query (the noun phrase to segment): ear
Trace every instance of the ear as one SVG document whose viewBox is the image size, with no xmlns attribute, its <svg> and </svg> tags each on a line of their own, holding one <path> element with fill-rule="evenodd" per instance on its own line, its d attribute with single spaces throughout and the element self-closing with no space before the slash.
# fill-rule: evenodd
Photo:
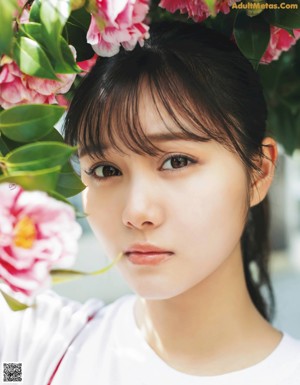
<svg viewBox="0 0 300 385">
<path fill-rule="evenodd" d="M 251 192 L 250 207 L 254 206 L 260 203 L 264 199 L 267 194 L 272 182 L 274 175 L 276 162 L 278 154 L 277 145 L 274 139 L 268 137 L 263 140 L 262 145 L 262 150 L 264 157 L 260 159 L 258 163 L 259 171 L 255 171 L 253 180 L 251 186 Z"/>
</svg>

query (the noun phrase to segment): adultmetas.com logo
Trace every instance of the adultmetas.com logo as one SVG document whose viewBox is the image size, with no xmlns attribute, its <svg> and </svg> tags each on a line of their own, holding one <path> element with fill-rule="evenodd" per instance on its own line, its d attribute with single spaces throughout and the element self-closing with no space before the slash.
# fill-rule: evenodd
<svg viewBox="0 0 300 385">
<path fill-rule="evenodd" d="M 294 3 L 287 3 L 283 2 L 279 3 L 273 3 L 253 2 L 248 2 L 246 3 L 236 3 L 232 4 L 231 9 L 238 9 L 259 10 L 266 10 L 264 9 L 280 10 L 278 9 L 286 10 L 291 9 L 289 10 L 294 10 L 298 9 L 299 5 L 300 4 Z"/>
</svg>

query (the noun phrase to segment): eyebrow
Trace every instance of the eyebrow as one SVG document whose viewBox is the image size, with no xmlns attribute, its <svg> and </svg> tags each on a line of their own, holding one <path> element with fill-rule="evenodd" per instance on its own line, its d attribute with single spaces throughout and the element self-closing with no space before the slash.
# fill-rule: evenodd
<svg viewBox="0 0 300 385">
<path fill-rule="evenodd" d="M 168 133 L 162 133 L 152 134 L 146 137 L 145 139 L 151 142 L 155 142 L 178 141 L 182 140 L 189 141 L 200 141 L 199 137 L 195 135 L 193 139 L 193 134 L 188 134 L 190 135 L 188 138 L 186 133 L 182 132 L 182 133 L 179 132 L 175 134 L 170 132 Z M 78 149 L 78 154 L 79 158 L 83 157 L 90 154 L 94 154 L 96 155 L 100 153 L 99 148 L 99 147 L 93 144 L 91 144 Z M 107 151 L 110 147 L 111 146 L 102 145 L 101 148 L 102 151 Z M 204 138 L 203 139 L 203 141 L 207 141 Z M 209 140 L 208 137 L 207 140 Z"/>
</svg>

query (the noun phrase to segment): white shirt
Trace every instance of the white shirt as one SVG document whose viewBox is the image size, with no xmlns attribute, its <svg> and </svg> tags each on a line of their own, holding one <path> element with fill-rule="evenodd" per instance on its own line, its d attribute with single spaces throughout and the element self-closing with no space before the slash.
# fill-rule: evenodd
<svg viewBox="0 0 300 385">
<path fill-rule="evenodd" d="M 291 385 L 300 385 L 300 342 L 285 334 L 277 347 L 266 359 L 255 365 L 245 369 L 216 376 L 193 376 L 177 371 L 166 364 L 151 348 L 144 339 L 135 322 L 133 310 L 136 296 L 127 295 L 106 306 L 100 300 L 90 300 L 85 305 L 62 298 L 51 292 L 38 296 L 36 307 L 19 312 L 11 312 L 1 298 L 0 303 L 0 317 L 1 321 L 0 340 L 1 382 L 3 377 L 2 372 L 2 363 L 22 362 L 23 374 L 23 385 L 82 385 L 86 384 L 99 385 Z M 8 384 L 21 384 L 11 382 Z"/>
</svg>

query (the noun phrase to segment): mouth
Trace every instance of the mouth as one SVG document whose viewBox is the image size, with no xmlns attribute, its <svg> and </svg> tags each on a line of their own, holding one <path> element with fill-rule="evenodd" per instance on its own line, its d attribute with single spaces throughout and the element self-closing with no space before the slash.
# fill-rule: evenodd
<svg viewBox="0 0 300 385">
<path fill-rule="evenodd" d="M 152 266 L 157 265 L 170 259 L 174 254 L 173 252 L 168 250 L 162 249 L 152 245 L 148 244 L 135 244 L 130 247 L 124 252 L 124 256 L 132 263 L 136 265 L 148 265 Z"/>
</svg>

